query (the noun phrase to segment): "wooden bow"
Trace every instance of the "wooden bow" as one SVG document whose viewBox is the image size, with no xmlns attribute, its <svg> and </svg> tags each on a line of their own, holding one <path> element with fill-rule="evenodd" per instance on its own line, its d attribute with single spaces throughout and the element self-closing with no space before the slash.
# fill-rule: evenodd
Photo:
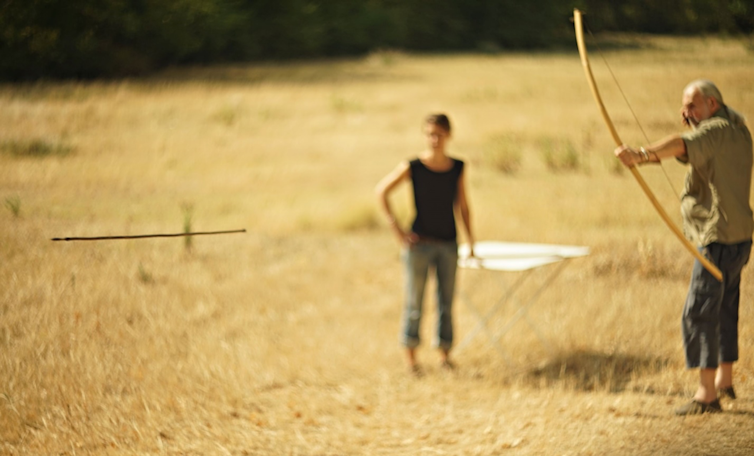
<svg viewBox="0 0 754 456">
<path fill-rule="evenodd" d="M 713 263 L 703 256 L 691 242 L 684 236 L 682 232 L 673 222 L 656 198 L 651 190 L 642 177 L 638 170 L 635 166 L 630 166 L 630 171 L 654 207 L 666 224 L 691 254 L 716 278 L 722 282 L 722 273 Z M 582 65 L 589 85 L 594 98 L 600 110 L 602 116 L 617 146 L 621 146 L 623 144 L 603 103 L 591 70 L 587 54 L 583 31 L 582 18 L 582 14 L 580 10 L 574 8 L 574 19 L 576 38 Z"/>
</svg>

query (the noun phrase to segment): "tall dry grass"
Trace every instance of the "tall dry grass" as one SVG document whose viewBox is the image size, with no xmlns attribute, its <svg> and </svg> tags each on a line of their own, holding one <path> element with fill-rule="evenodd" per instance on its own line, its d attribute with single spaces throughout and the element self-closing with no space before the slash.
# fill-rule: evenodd
<svg viewBox="0 0 754 456">
<path fill-rule="evenodd" d="M 737 364 L 736 384 L 742 397 L 722 415 L 677 420 L 670 413 L 694 391 L 694 373 L 684 373 L 678 322 L 692 259 L 669 233 L 628 175 L 616 173 L 610 139 L 590 98 L 575 50 L 558 54 L 414 56 L 388 52 L 348 61 L 175 70 L 151 79 L 84 83 L 45 83 L 0 87 L 0 197 L 8 203 L 0 211 L 0 451 L 11 455 L 172 454 L 749 454 L 754 448 L 751 429 L 754 385 L 751 272 L 745 271 L 741 315 L 742 360 Z M 402 273 L 397 246 L 376 213 L 371 188 L 385 173 L 423 148 L 420 120 L 431 111 L 446 111 L 454 122 L 453 153 L 469 162 L 469 190 L 477 239 L 588 245 L 592 255 L 572 261 L 527 316 L 546 341 L 543 345 L 523 320 L 499 341 L 506 358 L 488 344 L 483 333 L 457 354 L 458 371 L 441 372 L 427 343 L 419 354 L 429 374 L 419 381 L 406 375 L 397 338 L 402 295 Z M 753 63 L 749 49 L 734 40 L 616 38 L 605 55 L 651 139 L 678 131 L 679 92 L 688 80 L 703 76 L 717 81 L 730 104 L 744 114 L 754 114 Z M 486 311 L 517 276 L 462 270 L 455 313 L 459 340 L 477 324 L 469 303 Z M 247 228 L 248 234 L 195 238 L 190 250 L 179 240 L 60 243 L 50 237 L 183 231 L 188 218 L 192 230 Z M 626 142 L 646 142 L 603 66 L 592 56 L 607 106 Z M 671 214 L 677 214 L 677 197 L 658 168 L 643 168 L 642 172 Z M 548 271 L 543 269 L 490 324 L 499 329 Z M 403 221 L 409 220 L 409 192 L 404 188 L 394 200 Z M 685 168 L 669 162 L 664 168 L 678 190 Z M 423 336 L 430 341 L 434 305 L 429 295 Z M 498 161 L 519 160 L 513 170 L 504 173 Z"/>
</svg>

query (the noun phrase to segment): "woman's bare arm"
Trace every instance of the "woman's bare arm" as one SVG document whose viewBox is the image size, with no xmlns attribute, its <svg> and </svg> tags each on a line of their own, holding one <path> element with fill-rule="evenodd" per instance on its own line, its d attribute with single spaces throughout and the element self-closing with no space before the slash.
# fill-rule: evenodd
<svg viewBox="0 0 754 456">
<path fill-rule="evenodd" d="M 464 169 L 459 177 L 456 204 L 457 209 L 461 216 L 466 235 L 466 238 L 470 248 L 470 256 L 474 256 L 474 252 L 473 248 L 474 244 L 474 239 L 471 222 L 470 210 L 466 191 L 465 178 L 466 171 Z"/>
<path fill-rule="evenodd" d="M 389 197 L 393 190 L 402 182 L 410 179 L 410 166 L 408 162 L 401 162 L 396 168 L 382 179 L 375 188 L 375 192 L 377 196 L 380 209 L 386 216 L 392 230 L 402 244 L 405 244 L 409 242 L 408 236 L 401 228 L 397 222 L 390 206 Z"/>
</svg>

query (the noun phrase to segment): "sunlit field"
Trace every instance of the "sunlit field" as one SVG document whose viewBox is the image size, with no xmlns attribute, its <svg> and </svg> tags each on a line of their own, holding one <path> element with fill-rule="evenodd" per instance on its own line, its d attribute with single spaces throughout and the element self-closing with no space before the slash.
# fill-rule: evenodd
<svg viewBox="0 0 754 456">
<path fill-rule="evenodd" d="M 574 42 L 573 50 L 556 53 L 477 55 L 412 55 L 388 51 L 350 60 L 170 70 L 146 80 L 0 85 L 0 454 L 17 455 L 435 455 L 645 455 L 742 455 L 754 453 L 754 282 L 751 268 L 745 270 L 740 325 L 741 358 L 734 377 L 739 400 L 723 402 L 724 414 L 679 419 L 671 413 L 694 393 L 697 375 L 684 369 L 679 320 L 693 260 L 663 223 L 630 174 L 620 169 L 612 155 L 614 146 L 588 90 Z M 521 321 L 500 339 L 503 357 L 482 332 L 454 355 L 459 369 L 446 373 L 431 345 L 435 296 L 428 292 L 420 358 L 427 375 L 417 379 L 408 374 L 398 336 L 404 286 L 399 247 L 377 210 L 373 189 L 378 179 L 425 147 L 420 127 L 425 114 L 449 113 L 454 129 L 450 153 L 468 162 L 468 191 L 477 239 L 589 246 L 590 256 L 572 260 Z M 682 130 L 678 113 L 684 84 L 701 76 L 717 82 L 730 106 L 754 119 L 754 53 L 750 43 L 733 40 L 615 37 L 590 46 L 592 66 L 606 105 L 624 141 L 638 145 L 648 143 L 611 75 L 611 69 L 650 141 Z M 489 309 L 518 274 L 461 270 L 454 314 L 459 342 L 477 325 L 472 308 Z M 640 170 L 668 212 L 680 223 L 678 198 L 686 168 L 670 162 Z M 123 235 L 245 229 L 247 233 L 187 238 L 68 242 L 51 242 L 53 237 Z M 489 324 L 501 328 L 553 269 L 541 268 Z M 402 188 L 392 201 L 405 225 L 411 220 L 409 188 Z M 543 345 L 528 323 L 542 333 Z"/>
</svg>

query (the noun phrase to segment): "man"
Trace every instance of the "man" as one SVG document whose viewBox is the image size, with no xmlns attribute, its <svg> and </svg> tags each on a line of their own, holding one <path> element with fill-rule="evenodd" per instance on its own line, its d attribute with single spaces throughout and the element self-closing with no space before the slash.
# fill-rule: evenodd
<svg viewBox="0 0 754 456">
<path fill-rule="evenodd" d="M 682 100 L 682 121 L 693 130 L 681 135 L 674 135 L 637 150 L 624 145 L 615 149 L 615 155 L 628 167 L 673 157 L 690 166 L 682 198 L 683 225 L 687 236 L 700 247 L 700 252 L 723 272 L 723 282 L 717 281 L 697 260 L 694 265 L 689 290 L 682 317 L 682 330 L 687 368 L 700 370 L 698 389 L 692 401 L 675 411 L 679 416 L 721 411 L 718 395 L 732 399 L 736 397 L 733 387 L 733 363 L 738 360 L 738 314 L 741 270 L 748 260 L 751 249 L 754 226 L 749 200 L 752 171 L 752 139 L 743 117 L 725 105 L 719 90 L 711 81 L 698 80 L 690 83 L 684 90 Z"/>
</svg>

